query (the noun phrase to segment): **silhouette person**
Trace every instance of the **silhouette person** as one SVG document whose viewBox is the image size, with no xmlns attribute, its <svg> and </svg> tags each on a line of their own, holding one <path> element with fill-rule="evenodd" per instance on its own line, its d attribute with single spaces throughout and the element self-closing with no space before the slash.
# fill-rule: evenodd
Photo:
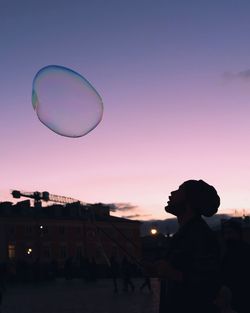
<svg viewBox="0 0 250 313">
<path fill-rule="evenodd" d="M 2 287 L 1 285 L 0 298 L 0 313 L 2 312 L 2 304 L 3 292 Z"/>
<path fill-rule="evenodd" d="M 69 257 L 65 262 L 64 269 L 65 279 L 67 280 L 71 280 L 72 278 L 72 272 L 73 262 L 72 257 Z"/>
<path fill-rule="evenodd" d="M 58 264 L 57 260 L 53 259 L 50 263 L 50 270 L 52 278 L 53 279 L 55 279 L 58 275 Z"/>
<path fill-rule="evenodd" d="M 117 261 L 115 256 L 111 256 L 110 261 L 110 265 L 111 277 L 113 281 L 114 291 L 114 293 L 117 293 L 118 291 L 117 276 L 118 278 L 119 272 L 119 265 L 118 261 Z"/>
<path fill-rule="evenodd" d="M 90 280 L 93 282 L 97 280 L 97 266 L 94 256 L 93 258 L 92 256 L 91 261 L 89 265 L 90 271 Z"/>
<path fill-rule="evenodd" d="M 130 287 L 133 292 L 135 288 L 135 287 L 131 279 L 131 264 L 127 258 L 128 257 L 124 256 L 122 262 L 121 268 L 123 281 L 123 290 L 124 292 L 128 292 L 129 288 Z"/>
<path fill-rule="evenodd" d="M 202 215 L 209 217 L 215 214 L 220 204 L 220 199 L 214 187 L 201 180 L 189 180 L 180 185 L 179 189 L 171 192 L 165 211 L 176 216 L 179 224 L 179 229 L 176 234 L 172 237 L 164 259 L 157 262 L 154 267 L 159 277 L 167 280 L 167 289 L 164 299 L 161 291 L 160 312 L 177 313 L 189 312 L 196 313 L 211 313 L 217 311 L 214 301 L 220 285 L 219 272 L 219 246 L 214 234 L 202 217 Z"/>
<path fill-rule="evenodd" d="M 151 290 L 151 285 L 150 276 L 146 274 L 143 275 L 145 275 L 144 280 L 141 286 L 140 287 L 140 291 L 144 291 L 143 290 L 146 286 L 150 292 Z"/>
<path fill-rule="evenodd" d="M 238 220 L 230 219 L 222 224 L 222 234 L 224 241 L 225 247 L 224 252 L 222 256 L 222 262 L 221 267 L 223 284 L 227 286 L 231 290 L 232 294 L 232 308 L 239 313 L 243 313 L 250 312 L 249 297 L 250 271 L 249 267 L 250 263 L 250 245 L 243 241 L 242 234 L 242 229 L 241 224 Z"/>
<path fill-rule="evenodd" d="M 7 271 L 7 267 L 5 263 L 2 263 L 0 266 L 0 313 L 2 312 L 2 304 L 3 294 L 6 289 L 5 284 L 5 276 Z"/>
<path fill-rule="evenodd" d="M 239 313 L 232 309 L 231 304 L 232 294 L 229 288 L 225 286 L 222 286 L 216 298 L 215 303 L 216 304 L 218 308 L 220 313 Z"/>
<path fill-rule="evenodd" d="M 39 258 L 36 258 L 33 264 L 33 278 L 34 282 L 39 282 L 41 277 L 40 278 L 41 274 L 40 276 L 41 272 L 41 266 Z"/>
</svg>

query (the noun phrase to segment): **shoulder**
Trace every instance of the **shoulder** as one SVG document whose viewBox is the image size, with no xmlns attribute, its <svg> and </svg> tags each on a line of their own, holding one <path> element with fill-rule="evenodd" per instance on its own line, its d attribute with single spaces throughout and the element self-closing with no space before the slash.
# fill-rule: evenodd
<svg viewBox="0 0 250 313">
<path fill-rule="evenodd" d="M 201 250 L 205 249 L 208 250 L 214 250 L 219 248 L 219 244 L 215 233 L 202 218 L 197 218 L 191 221 L 176 233 L 172 240 L 171 245 L 170 243 L 171 248 L 180 248 L 186 251 Z"/>
<path fill-rule="evenodd" d="M 218 239 L 216 234 L 207 224 L 202 218 L 195 223 L 194 228 L 192 231 L 190 230 L 188 241 L 191 245 L 191 249 L 196 251 L 200 251 L 200 253 L 204 253 L 201 251 L 206 251 L 206 253 L 215 255 L 219 254 L 219 244 Z"/>
<path fill-rule="evenodd" d="M 197 218 L 190 224 L 187 230 L 186 235 L 195 241 L 197 240 L 200 241 L 208 241 L 206 240 L 216 241 L 216 235 L 213 230 L 209 227 L 205 220 L 201 218 Z"/>
</svg>

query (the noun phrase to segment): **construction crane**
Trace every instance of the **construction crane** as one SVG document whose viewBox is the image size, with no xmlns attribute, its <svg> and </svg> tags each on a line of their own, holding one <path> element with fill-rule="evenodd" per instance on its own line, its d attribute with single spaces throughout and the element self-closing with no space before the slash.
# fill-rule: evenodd
<svg viewBox="0 0 250 313">
<path fill-rule="evenodd" d="M 45 191 L 41 192 L 37 191 L 33 192 L 29 192 L 17 190 L 12 190 L 11 193 L 13 197 L 14 198 L 19 199 L 20 197 L 24 197 L 34 199 L 34 206 L 36 207 L 40 207 L 42 201 L 48 202 L 49 201 L 59 203 L 67 204 L 78 203 L 82 205 L 86 205 L 86 203 L 80 201 L 73 198 L 62 196 L 51 194 L 49 192 Z"/>
</svg>

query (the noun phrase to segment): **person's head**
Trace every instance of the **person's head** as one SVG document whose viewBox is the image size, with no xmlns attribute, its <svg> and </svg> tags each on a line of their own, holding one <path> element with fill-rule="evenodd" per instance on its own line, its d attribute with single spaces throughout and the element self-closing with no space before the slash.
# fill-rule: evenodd
<svg viewBox="0 0 250 313">
<path fill-rule="evenodd" d="M 167 206 L 165 207 L 165 211 L 178 217 L 184 215 L 188 211 L 195 215 L 199 216 L 203 215 L 207 217 L 214 215 L 217 211 L 220 204 L 220 199 L 214 187 L 208 184 L 202 180 L 188 180 L 179 186 L 179 189 L 171 192 Z"/>
</svg>

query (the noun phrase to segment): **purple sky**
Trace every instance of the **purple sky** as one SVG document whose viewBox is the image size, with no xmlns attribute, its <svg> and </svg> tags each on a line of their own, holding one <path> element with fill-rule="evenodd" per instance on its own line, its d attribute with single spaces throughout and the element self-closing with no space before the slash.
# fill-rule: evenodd
<svg viewBox="0 0 250 313">
<path fill-rule="evenodd" d="M 131 210 L 120 211 L 119 215 L 139 215 L 144 219 L 168 217 L 163 210 L 170 192 L 187 179 L 203 179 L 216 187 L 221 198 L 220 213 L 250 208 L 250 54 L 250 2 L 241 0 L 180 1 L 176 0 L 153 1 L 143 0 L 71 0 L 36 1 L 32 0 L 1 0 L 0 7 L 1 69 L 0 73 L 1 93 L 1 160 L 0 201 L 12 200 L 9 194 L 10 189 L 19 189 L 27 191 L 48 191 L 52 193 L 72 197 L 87 202 L 121 203 L 128 204 Z M 104 105 L 104 117 L 99 126 L 86 136 L 76 139 L 59 136 L 39 122 L 31 105 L 31 91 L 33 77 L 39 69 L 50 64 L 55 64 L 72 68 L 90 81 L 102 97 Z"/>
</svg>

